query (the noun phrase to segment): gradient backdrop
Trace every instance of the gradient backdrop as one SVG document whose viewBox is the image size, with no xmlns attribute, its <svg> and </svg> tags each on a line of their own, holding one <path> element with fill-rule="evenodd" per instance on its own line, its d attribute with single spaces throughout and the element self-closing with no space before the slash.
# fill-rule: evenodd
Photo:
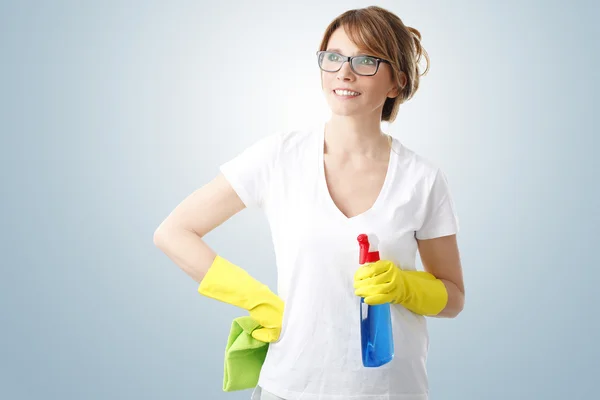
<svg viewBox="0 0 600 400">
<path fill-rule="evenodd" d="M 248 399 L 251 392 L 222 393 L 223 353 L 231 320 L 243 311 L 199 296 L 196 284 L 152 244 L 154 229 L 183 198 L 217 174 L 219 165 L 262 137 L 277 130 L 309 126 L 328 117 L 329 110 L 321 92 L 315 52 L 327 23 L 345 10 L 373 4 L 365 1 L 226 2 L 188 1 L 39 1 L 4 2 L 0 7 L 0 168 L 2 209 L 0 299 L 0 399 L 202 399 Z M 597 251 L 600 195 L 598 174 L 599 6 L 595 1 L 537 1 L 380 1 L 376 3 L 398 14 L 407 24 L 420 30 L 433 64 L 415 98 L 404 106 L 390 132 L 416 151 L 438 163 L 447 172 L 461 221 L 460 245 L 467 291 L 467 306 L 457 320 L 430 320 L 432 342 L 429 363 L 432 400 L 598 399 L 598 293 L 600 258 Z M 206 237 L 210 245 L 274 288 L 276 278 L 269 232 L 260 212 L 250 210 L 239 214 Z"/>
</svg>

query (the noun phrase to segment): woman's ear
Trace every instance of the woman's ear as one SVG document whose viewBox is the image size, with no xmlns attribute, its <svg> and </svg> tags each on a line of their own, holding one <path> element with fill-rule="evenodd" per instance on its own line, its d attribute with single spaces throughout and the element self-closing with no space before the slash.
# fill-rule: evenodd
<svg viewBox="0 0 600 400">
<path fill-rule="evenodd" d="M 395 98 L 399 96 L 401 92 L 406 86 L 407 82 L 407 78 L 405 73 L 401 71 L 398 81 L 398 83 L 392 87 L 392 88 L 388 93 L 388 97 L 393 98 Z"/>
<path fill-rule="evenodd" d="M 406 87 L 407 83 L 407 76 L 405 72 L 401 72 L 401 74 L 399 80 L 401 84 L 401 90 L 402 90 Z"/>
</svg>

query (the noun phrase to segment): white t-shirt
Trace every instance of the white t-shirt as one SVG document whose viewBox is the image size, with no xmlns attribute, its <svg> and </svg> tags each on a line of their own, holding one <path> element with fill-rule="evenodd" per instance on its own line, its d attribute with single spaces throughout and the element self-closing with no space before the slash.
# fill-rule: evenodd
<svg viewBox="0 0 600 400">
<path fill-rule="evenodd" d="M 259 386 L 269 392 L 288 400 L 426 400 L 428 395 L 426 364 L 429 338 L 425 318 L 397 305 L 391 305 L 395 356 L 389 364 L 375 368 L 364 368 L 361 359 L 360 319 L 360 298 L 354 294 L 353 277 L 359 265 L 358 234 L 375 234 L 379 240 L 380 258 L 391 260 L 405 270 L 415 270 L 417 239 L 427 239 L 458 233 L 458 221 L 445 176 L 439 168 L 393 139 L 388 169 L 383 187 L 373 206 L 362 214 L 348 219 L 335 205 L 327 189 L 323 165 L 324 125 L 319 124 L 318 128 L 273 134 L 259 141 L 222 166 L 221 171 L 247 207 L 259 207 L 264 210 L 271 230 L 278 272 L 277 294 L 286 302 L 279 341 L 271 343 L 259 379 Z"/>
</svg>

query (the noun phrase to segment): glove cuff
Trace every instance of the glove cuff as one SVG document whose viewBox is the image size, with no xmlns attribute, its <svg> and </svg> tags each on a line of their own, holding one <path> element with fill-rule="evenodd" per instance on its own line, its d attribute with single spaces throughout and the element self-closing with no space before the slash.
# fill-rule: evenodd
<svg viewBox="0 0 600 400">
<path fill-rule="evenodd" d="M 251 310 L 268 298 L 272 296 L 277 297 L 268 287 L 249 275 L 246 271 L 225 259 L 217 255 L 211 266 L 198 287 L 198 292 L 207 297 L 240 307 L 247 310 Z"/>
<path fill-rule="evenodd" d="M 444 283 L 439 279 L 435 278 L 432 274 L 422 271 L 400 271 L 405 288 L 404 293 L 405 295 L 398 299 L 397 303 L 414 312 L 421 315 L 432 316 L 439 314 L 446 306 L 448 301 L 448 293 Z"/>
</svg>

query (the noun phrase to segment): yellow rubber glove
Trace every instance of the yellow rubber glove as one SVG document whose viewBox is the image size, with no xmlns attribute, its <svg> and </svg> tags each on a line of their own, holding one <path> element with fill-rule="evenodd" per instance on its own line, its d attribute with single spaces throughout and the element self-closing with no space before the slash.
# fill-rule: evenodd
<svg viewBox="0 0 600 400">
<path fill-rule="evenodd" d="M 284 302 L 265 285 L 253 278 L 244 270 L 221 257 L 217 256 L 198 287 L 198 292 L 205 296 L 248 310 L 252 319 L 262 326 L 252 332 L 252 337 L 263 342 L 273 342 L 277 340 L 280 334 L 284 308 Z"/>
<path fill-rule="evenodd" d="M 380 260 L 360 267 L 356 272 L 354 278 L 355 295 L 365 298 L 365 303 L 372 305 L 388 303 L 399 304 L 418 314 L 431 316 L 436 315 L 445 308 L 448 300 L 448 294 L 444 283 L 428 272 L 420 271 L 403 271 L 392 262 L 388 260 Z"/>
</svg>

